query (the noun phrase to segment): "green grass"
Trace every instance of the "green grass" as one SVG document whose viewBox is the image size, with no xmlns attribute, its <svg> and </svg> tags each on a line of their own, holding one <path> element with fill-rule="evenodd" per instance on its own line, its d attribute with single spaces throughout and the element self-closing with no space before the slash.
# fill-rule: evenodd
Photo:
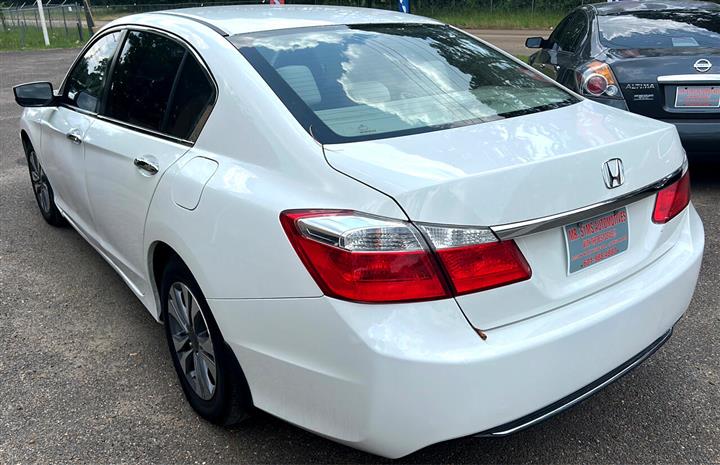
<svg viewBox="0 0 720 465">
<path fill-rule="evenodd" d="M 486 10 L 454 8 L 414 10 L 413 13 L 434 18 L 446 23 L 462 28 L 475 29 L 548 29 L 556 26 L 566 13 L 560 12 L 534 11 L 534 13 L 529 10 L 513 11 L 495 11 L 491 12 Z"/>
<path fill-rule="evenodd" d="M 564 14 L 560 12 L 537 11 L 533 13 L 529 10 L 511 11 L 495 11 L 491 12 L 484 8 L 480 9 L 464 8 L 437 8 L 433 9 L 416 9 L 413 13 L 435 18 L 458 27 L 472 29 L 548 29 L 555 26 L 562 18 Z M 20 30 L 16 28 L 9 30 L 0 31 L 0 50 L 18 50 L 45 49 L 41 30 L 35 27 L 27 27 L 23 43 Z M 66 37 L 64 28 L 56 27 L 48 32 L 50 36 L 50 48 L 63 48 L 78 47 L 85 43 L 79 41 L 76 26 L 69 28 L 69 32 Z M 107 20 L 130 12 L 123 10 L 96 8 L 95 20 Z M 84 39 L 87 40 L 87 29 L 83 29 Z"/>
<path fill-rule="evenodd" d="M 48 30 L 50 42 L 50 47 L 45 47 L 43 36 L 41 29 L 34 27 L 29 27 L 25 30 L 24 41 L 22 39 L 22 31 L 18 28 L 0 31 L 0 50 L 24 50 L 54 48 L 69 48 L 82 46 L 88 37 L 88 31 L 84 29 L 83 34 L 85 41 L 80 42 L 77 28 L 70 28 L 66 37 L 64 28 L 56 28 L 52 31 Z"/>
</svg>

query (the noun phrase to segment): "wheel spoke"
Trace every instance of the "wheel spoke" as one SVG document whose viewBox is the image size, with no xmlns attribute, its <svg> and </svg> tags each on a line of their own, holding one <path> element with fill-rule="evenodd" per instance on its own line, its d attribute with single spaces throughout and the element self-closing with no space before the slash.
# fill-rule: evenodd
<svg viewBox="0 0 720 465">
<path fill-rule="evenodd" d="M 178 298 L 179 294 L 179 290 L 173 288 L 170 294 L 170 298 L 168 302 L 168 313 L 179 326 L 182 331 L 187 334 L 189 330 L 189 326 L 184 309 L 182 309 L 182 305 Z"/>
<path fill-rule="evenodd" d="M 35 152 L 31 151 L 29 155 L 29 161 L 32 181 L 37 183 L 40 179 L 40 171 L 38 165 L 38 161 Z"/>
<path fill-rule="evenodd" d="M 175 351 L 179 353 L 185 350 L 190 350 L 189 346 L 190 339 L 187 333 L 181 333 L 172 335 L 173 343 Z"/>
<path fill-rule="evenodd" d="M 194 362 L 193 351 L 189 349 L 182 351 L 178 352 L 178 358 L 181 368 L 186 376 L 190 377 L 189 374 L 193 372 L 194 366 Z"/>
<path fill-rule="evenodd" d="M 198 349 L 206 354 L 214 360 L 214 350 L 212 342 L 208 334 L 206 332 L 205 334 L 197 335 L 198 345 L 199 345 Z"/>
<path fill-rule="evenodd" d="M 43 182 L 40 186 L 39 198 L 41 209 L 46 212 L 49 210 L 50 201 L 49 196 L 49 191 L 46 185 Z"/>
<path fill-rule="evenodd" d="M 214 387 L 208 376 L 208 369 L 205 358 L 198 353 L 194 353 L 195 363 L 195 376 L 199 390 L 198 394 L 205 399 L 209 399 L 212 395 L 212 391 Z"/>
<path fill-rule="evenodd" d="M 200 360 L 201 360 L 206 372 L 209 376 L 209 380 L 213 386 L 213 388 L 217 378 L 216 375 L 216 364 L 214 358 L 210 356 L 207 352 L 201 350 L 197 352 Z"/>
<path fill-rule="evenodd" d="M 192 326 L 193 330 L 196 334 L 200 331 L 204 330 L 204 324 L 202 315 L 199 306 L 192 296 L 189 299 L 188 311 L 189 315 L 189 319 Z"/>
<path fill-rule="evenodd" d="M 186 321 L 188 321 L 191 327 L 192 321 L 190 315 L 191 298 L 189 289 L 185 285 L 180 285 L 179 289 L 180 293 L 180 298 L 183 306 L 183 310 L 186 314 Z"/>
</svg>

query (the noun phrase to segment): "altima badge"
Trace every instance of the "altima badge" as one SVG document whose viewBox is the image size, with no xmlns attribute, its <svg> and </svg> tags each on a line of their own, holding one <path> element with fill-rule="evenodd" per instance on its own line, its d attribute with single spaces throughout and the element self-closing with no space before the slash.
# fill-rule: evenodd
<svg viewBox="0 0 720 465">
<path fill-rule="evenodd" d="M 694 65 L 695 70 L 702 73 L 708 72 L 713 66 L 713 65 L 709 60 L 705 59 L 701 59 L 697 61 L 696 61 Z"/>
<path fill-rule="evenodd" d="M 613 158 L 605 162 L 603 168 L 603 175 L 606 186 L 609 190 L 620 186 L 624 183 L 624 170 L 622 160 L 617 158 Z"/>
</svg>

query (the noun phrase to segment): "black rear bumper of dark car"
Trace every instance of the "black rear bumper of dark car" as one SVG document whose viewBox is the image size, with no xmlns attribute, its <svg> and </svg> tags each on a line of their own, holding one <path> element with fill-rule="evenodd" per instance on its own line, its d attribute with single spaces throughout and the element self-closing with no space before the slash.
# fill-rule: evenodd
<svg viewBox="0 0 720 465">
<path fill-rule="evenodd" d="M 720 115 L 717 119 L 701 119 L 693 120 L 689 119 L 675 120 L 664 120 L 664 122 L 670 123 L 676 126 L 684 147 L 687 152 L 692 153 L 714 153 L 720 156 Z"/>
<path fill-rule="evenodd" d="M 661 121 L 675 125 L 682 141 L 683 146 L 688 153 L 693 153 L 709 155 L 716 155 L 720 158 L 720 114 L 717 118 L 689 119 L 690 118 L 668 120 L 670 119 L 662 119 Z M 625 100 L 621 99 L 592 98 L 593 101 L 621 109 L 629 111 Z"/>
</svg>

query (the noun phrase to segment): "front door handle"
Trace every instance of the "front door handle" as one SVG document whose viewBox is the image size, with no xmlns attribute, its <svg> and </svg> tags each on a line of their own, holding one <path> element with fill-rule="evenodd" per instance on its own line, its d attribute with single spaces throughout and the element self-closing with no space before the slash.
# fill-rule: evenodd
<svg viewBox="0 0 720 465">
<path fill-rule="evenodd" d="M 78 130 L 74 129 L 73 128 L 66 136 L 68 140 L 77 145 L 78 145 L 82 143 L 82 139 Z"/>
<path fill-rule="evenodd" d="M 134 165 L 138 168 L 144 171 L 150 175 L 155 175 L 159 170 L 159 166 L 157 162 L 149 157 L 138 157 L 134 159 Z"/>
</svg>

